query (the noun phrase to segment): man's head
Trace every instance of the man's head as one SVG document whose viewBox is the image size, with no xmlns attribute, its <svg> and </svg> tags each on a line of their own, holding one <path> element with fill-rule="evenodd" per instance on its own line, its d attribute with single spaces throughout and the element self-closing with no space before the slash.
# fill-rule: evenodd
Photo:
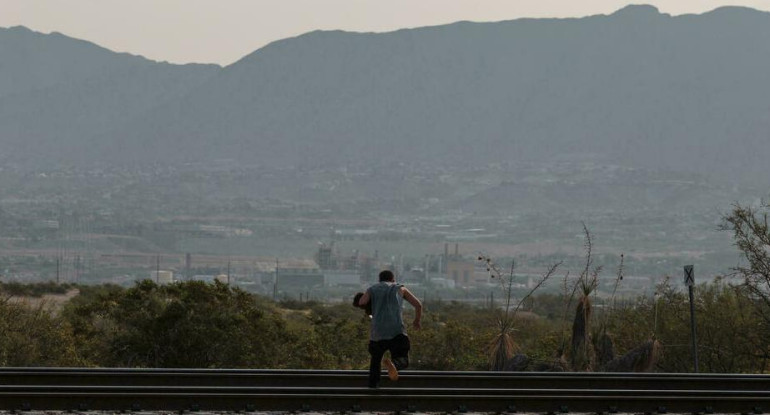
<svg viewBox="0 0 770 415">
<path fill-rule="evenodd" d="M 379 281 L 382 282 L 391 282 L 395 281 L 395 277 L 393 272 L 389 270 L 384 270 L 379 273 Z"/>
</svg>

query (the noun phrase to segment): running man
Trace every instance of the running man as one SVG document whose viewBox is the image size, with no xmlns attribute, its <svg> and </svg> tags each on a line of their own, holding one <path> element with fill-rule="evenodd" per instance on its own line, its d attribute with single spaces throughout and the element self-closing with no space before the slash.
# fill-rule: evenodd
<svg viewBox="0 0 770 415">
<path fill-rule="evenodd" d="M 402 306 L 404 298 L 415 308 L 415 317 L 413 323 L 414 329 L 420 329 L 421 325 L 422 303 L 405 286 L 396 283 L 394 273 L 388 269 L 379 273 L 379 283 L 372 285 L 358 301 L 358 305 L 363 308 L 371 301 L 372 316 L 368 349 L 371 356 L 369 375 L 369 388 L 375 388 L 379 387 L 381 364 L 386 367 L 390 379 L 394 381 L 398 379 L 398 371 L 408 367 L 408 355 L 410 348 L 410 342 L 406 332 L 406 326 L 403 321 Z M 386 351 L 390 351 L 391 359 L 383 358 Z"/>
</svg>

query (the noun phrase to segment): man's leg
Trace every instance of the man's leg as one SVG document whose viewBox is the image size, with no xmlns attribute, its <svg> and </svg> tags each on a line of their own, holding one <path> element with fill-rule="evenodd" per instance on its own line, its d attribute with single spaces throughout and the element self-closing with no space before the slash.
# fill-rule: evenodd
<svg viewBox="0 0 770 415">
<path fill-rule="evenodd" d="M 397 381 L 399 377 L 398 370 L 391 359 L 389 358 L 384 358 L 383 360 L 383 364 L 385 367 L 387 371 L 388 377 L 391 381 Z"/>
<path fill-rule="evenodd" d="M 375 388 L 379 386 L 380 379 L 381 363 L 382 358 L 386 350 L 382 342 L 370 341 L 368 349 L 371 356 L 369 372 L 369 377 L 368 386 L 371 388 Z"/>
<path fill-rule="evenodd" d="M 405 335 L 401 334 L 390 340 L 390 350 L 393 363 L 398 370 L 406 369 L 409 365 L 408 354 L 410 350 L 410 339 Z"/>
</svg>

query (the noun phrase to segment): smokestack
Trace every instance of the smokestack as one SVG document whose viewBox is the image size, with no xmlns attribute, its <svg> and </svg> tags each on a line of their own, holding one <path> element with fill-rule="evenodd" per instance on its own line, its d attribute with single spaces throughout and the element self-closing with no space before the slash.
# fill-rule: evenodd
<svg viewBox="0 0 770 415">
<path fill-rule="evenodd" d="M 456 243 L 455 246 L 455 254 L 454 254 L 456 258 L 459 257 L 459 243 Z"/>
<path fill-rule="evenodd" d="M 449 249 L 448 245 L 450 244 L 446 243 L 445 242 L 444 249 L 444 257 L 447 258 L 448 258 L 449 253 Z"/>
</svg>

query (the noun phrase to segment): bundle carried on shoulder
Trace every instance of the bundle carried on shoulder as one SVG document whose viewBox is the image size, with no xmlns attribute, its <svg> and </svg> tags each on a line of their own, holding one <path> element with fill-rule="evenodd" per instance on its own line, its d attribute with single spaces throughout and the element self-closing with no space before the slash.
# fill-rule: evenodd
<svg viewBox="0 0 770 415">
<path fill-rule="evenodd" d="M 372 311 L 371 300 L 365 305 L 363 306 L 359 305 L 359 302 L 360 298 L 365 294 L 361 292 L 357 292 L 359 293 L 356 293 L 353 299 L 353 306 L 359 308 L 363 309 L 365 311 L 366 315 L 371 315 Z"/>
</svg>

